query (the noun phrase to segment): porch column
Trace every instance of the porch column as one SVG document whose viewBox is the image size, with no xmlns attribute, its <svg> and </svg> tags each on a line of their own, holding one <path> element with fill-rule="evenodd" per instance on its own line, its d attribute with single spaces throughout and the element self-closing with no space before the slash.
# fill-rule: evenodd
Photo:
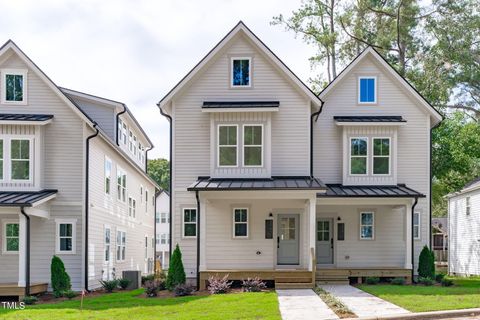
<svg viewBox="0 0 480 320">
<path fill-rule="evenodd" d="M 202 271 L 206 271 L 206 237 L 207 215 L 207 208 L 206 210 L 207 205 L 206 204 L 207 200 L 201 198 L 200 203 L 201 220 L 200 229 L 200 257 L 199 270 Z"/>
<path fill-rule="evenodd" d="M 316 215 L 316 196 L 314 196 L 309 199 L 308 203 L 309 209 L 308 207 L 309 219 L 309 247 L 308 251 L 309 263 L 309 271 L 313 271 L 315 267 L 315 265 L 313 265 L 313 260 L 311 259 L 315 259 L 316 255 L 315 241 Z M 313 250 L 313 258 L 312 255 L 312 248 Z"/>
<path fill-rule="evenodd" d="M 406 234 L 406 240 L 405 261 L 405 268 L 408 269 L 412 269 L 413 265 L 411 264 L 413 263 L 412 258 L 412 240 L 413 242 L 412 235 L 412 217 L 411 213 L 412 209 L 412 205 L 408 203 L 405 207 L 406 213 L 405 217 L 405 221 L 406 227 L 405 226 Z"/>
<path fill-rule="evenodd" d="M 18 267 L 18 286 L 25 287 L 26 283 L 26 236 L 27 222 L 25 216 L 19 213 L 19 236 Z"/>
</svg>

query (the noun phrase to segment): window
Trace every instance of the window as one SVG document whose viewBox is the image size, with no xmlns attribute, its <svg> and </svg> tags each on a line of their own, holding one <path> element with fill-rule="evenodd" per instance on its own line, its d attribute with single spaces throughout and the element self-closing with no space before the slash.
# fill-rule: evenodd
<svg viewBox="0 0 480 320">
<path fill-rule="evenodd" d="M 145 253 L 144 251 L 145 257 L 145 261 L 148 257 L 148 236 L 145 236 L 145 244 L 144 242 L 145 246 Z"/>
<path fill-rule="evenodd" d="M 355 175 L 366 175 L 367 173 L 368 145 L 367 138 L 350 138 L 350 174 Z"/>
<path fill-rule="evenodd" d="M 124 122 L 122 125 L 122 141 L 125 146 L 127 143 L 127 126 Z"/>
<path fill-rule="evenodd" d="M 106 262 L 110 262 L 110 255 L 111 237 L 111 231 L 110 227 L 105 227 L 104 233 L 105 231 L 104 238 L 104 261 Z"/>
<path fill-rule="evenodd" d="M 19 249 L 19 223 L 15 221 L 5 221 L 3 225 L 3 232 L 4 236 L 3 241 L 4 245 L 3 246 L 3 253 L 18 253 Z"/>
<path fill-rule="evenodd" d="M 105 166 L 104 170 L 105 178 L 105 194 L 110 195 L 111 193 L 111 182 L 112 166 L 112 162 L 107 156 L 105 159 Z"/>
<path fill-rule="evenodd" d="M 419 212 L 415 212 L 413 216 L 413 229 L 414 239 L 419 240 L 420 238 L 420 217 L 421 217 Z"/>
<path fill-rule="evenodd" d="M 4 179 L 4 140 L 2 139 L 0 139 L 0 181 Z"/>
<path fill-rule="evenodd" d="M 12 139 L 11 142 L 10 154 L 11 160 L 11 180 L 30 180 L 30 140 L 24 139 Z"/>
<path fill-rule="evenodd" d="M 373 138 L 373 174 L 384 175 L 388 175 L 390 172 L 390 138 Z"/>
<path fill-rule="evenodd" d="M 160 223 L 160 213 L 156 212 L 156 223 Z"/>
<path fill-rule="evenodd" d="M 470 215 L 471 211 L 471 201 L 470 197 L 466 197 L 466 215 Z"/>
<path fill-rule="evenodd" d="M 251 87 L 250 78 L 251 69 L 250 68 L 251 58 L 232 58 L 232 66 L 231 64 L 232 72 L 232 77 L 231 81 L 232 87 Z"/>
<path fill-rule="evenodd" d="M 56 220 L 56 236 L 57 234 L 56 249 L 57 253 L 64 254 L 75 254 L 75 230 L 76 220 L 59 219 L 61 220 Z"/>
<path fill-rule="evenodd" d="M 234 238 L 244 238 L 248 237 L 248 209 L 246 208 L 235 208 L 233 214 L 233 222 L 234 222 L 233 226 Z"/>
<path fill-rule="evenodd" d="M 243 158 L 243 166 L 262 166 L 263 160 L 263 151 L 262 153 L 263 145 L 263 125 L 244 125 L 243 139 L 244 143 Z"/>
<path fill-rule="evenodd" d="M 360 77 L 359 80 L 359 85 L 358 102 L 361 103 L 376 103 L 376 77 Z"/>
<path fill-rule="evenodd" d="M 147 214 L 148 210 L 148 191 L 146 188 L 145 193 L 145 211 Z"/>
<path fill-rule="evenodd" d="M 185 238 L 192 237 L 196 237 L 197 235 L 197 210 L 193 208 L 186 208 L 184 209 L 183 210 L 183 235 Z"/>
<path fill-rule="evenodd" d="M 133 132 L 131 131 L 129 131 L 129 151 L 132 152 L 133 152 Z"/>
<path fill-rule="evenodd" d="M 168 223 L 168 217 L 167 213 L 161 213 L 161 223 Z"/>
<path fill-rule="evenodd" d="M 233 167 L 237 166 L 237 139 L 238 125 L 218 125 L 218 166 Z"/>
<path fill-rule="evenodd" d="M 160 244 L 160 234 L 156 234 L 156 244 Z"/>
<path fill-rule="evenodd" d="M 117 127 L 117 131 L 118 141 L 121 142 L 122 140 L 122 133 L 123 121 L 120 119 L 118 119 Z"/>
<path fill-rule="evenodd" d="M 163 244 L 166 244 L 167 242 L 167 235 L 165 234 L 161 234 L 161 242 L 159 243 Z"/>
<path fill-rule="evenodd" d="M 3 73 L 2 98 L 2 103 L 18 103 L 22 104 L 26 103 L 26 96 L 25 92 L 26 84 L 26 76 L 27 72 L 20 70 L 5 70 Z"/>
<path fill-rule="evenodd" d="M 127 180 L 126 173 L 121 169 L 117 169 L 117 199 L 123 202 L 126 202 L 126 178 Z"/>
<path fill-rule="evenodd" d="M 129 197 L 128 201 L 129 209 L 129 217 L 131 217 L 135 218 L 136 216 L 136 200 L 134 198 L 130 197 Z"/>
<path fill-rule="evenodd" d="M 340 241 L 344 241 L 345 239 L 345 223 L 338 223 L 337 226 L 337 240 Z"/>
<path fill-rule="evenodd" d="M 137 153 L 137 137 L 135 136 L 133 136 L 133 153 L 136 157 Z"/>
<path fill-rule="evenodd" d="M 373 240 L 374 238 L 374 213 L 372 212 L 361 212 L 360 217 L 360 239 L 365 240 Z"/>
<path fill-rule="evenodd" d="M 117 247 L 116 254 L 116 260 L 119 261 L 125 261 L 126 253 L 126 233 L 127 232 L 118 230 L 117 232 L 117 236 L 116 247 Z"/>
<path fill-rule="evenodd" d="M 138 146 L 138 160 L 140 160 L 141 162 L 142 158 L 142 151 L 143 147 L 141 143 L 139 141 Z"/>
<path fill-rule="evenodd" d="M 317 221 L 317 241 L 330 241 L 330 221 L 324 221 L 321 220 Z"/>
</svg>

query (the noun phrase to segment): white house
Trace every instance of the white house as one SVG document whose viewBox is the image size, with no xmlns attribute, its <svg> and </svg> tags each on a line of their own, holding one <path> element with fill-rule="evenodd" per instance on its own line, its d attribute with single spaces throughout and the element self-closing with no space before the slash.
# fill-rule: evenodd
<svg viewBox="0 0 480 320">
<path fill-rule="evenodd" d="M 476 178 L 464 186 L 460 191 L 447 195 L 448 201 L 448 270 L 449 274 L 469 276 L 472 275 L 480 275 L 480 178 Z"/>
<path fill-rule="evenodd" d="M 99 280 L 122 276 L 123 270 L 140 270 L 144 274 L 152 272 L 154 255 L 154 217 L 156 185 L 146 174 L 146 153 L 153 145 L 127 107 L 122 103 L 59 87 L 30 60 L 11 40 L 0 47 L 0 239 L 2 250 L 0 257 L 0 294 L 21 296 L 45 291 L 50 285 L 50 263 L 53 255 L 59 256 L 64 262 L 74 290 L 99 288 Z"/>
<path fill-rule="evenodd" d="M 367 48 L 317 96 L 252 32 L 240 21 L 157 105 L 171 123 L 172 205 L 172 245 L 180 244 L 187 276 L 202 289 L 210 274 L 228 274 L 233 281 L 256 275 L 266 280 L 274 280 L 277 288 L 311 287 L 317 282 L 344 282 L 369 276 L 411 278 L 416 271 L 418 255 L 422 246 L 430 244 L 430 130 L 442 120 L 441 115 L 372 48 Z"/>
<path fill-rule="evenodd" d="M 170 198 L 168 191 L 162 190 L 156 195 L 156 258 L 160 263 L 162 270 L 167 270 L 169 266 L 170 248 L 169 244 L 170 242 L 170 202 L 169 204 Z"/>
</svg>

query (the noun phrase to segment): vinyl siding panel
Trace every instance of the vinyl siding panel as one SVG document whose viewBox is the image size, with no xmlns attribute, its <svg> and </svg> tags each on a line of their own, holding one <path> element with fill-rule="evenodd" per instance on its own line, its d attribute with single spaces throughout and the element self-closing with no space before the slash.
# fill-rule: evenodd
<svg viewBox="0 0 480 320">
<path fill-rule="evenodd" d="M 1 214 L 0 217 L 0 264 L 2 272 L 0 272 L 0 283 L 14 283 L 18 281 L 18 265 L 19 259 L 18 254 L 7 254 L 3 253 L 5 234 L 4 224 L 5 220 L 18 220 L 19 219 L 18 215 L 14 214 Z"/>
</svg>

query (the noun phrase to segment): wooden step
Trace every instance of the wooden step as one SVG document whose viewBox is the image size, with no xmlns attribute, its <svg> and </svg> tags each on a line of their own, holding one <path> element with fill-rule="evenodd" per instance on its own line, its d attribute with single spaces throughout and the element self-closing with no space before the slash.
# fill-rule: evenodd
<svg viewBox="0 0 480 320">
<path fill-rule="evenodd" d="M 275 282 L 275 288 L 278 289 L 310 289 L 314 288 L 314 286 L 311 282 L 309 283 L 283 283 Z"/>
<path fill-rule="evenodd" d="M 335 279 L 330 279 L 328 280 L 316 280 L 316 285 L 327 285 L 332 284 L 347 285 L 349 284 L 349 280 Z"/>
<path fill-rule="evenodd" d="M 348 279 L 348 276 L 342 275 L 330 275 L 318 274 L 317 272 L 316 277 L 318 280 L 319 278 L 326 279 Z"/>
<path fill-rule="evenodd" d="M 311 283 L 312 281 L 312 277 L 310 276 L 308 277 L 275 277 L 275 282 L 284 283 Z"/>
</svg>

